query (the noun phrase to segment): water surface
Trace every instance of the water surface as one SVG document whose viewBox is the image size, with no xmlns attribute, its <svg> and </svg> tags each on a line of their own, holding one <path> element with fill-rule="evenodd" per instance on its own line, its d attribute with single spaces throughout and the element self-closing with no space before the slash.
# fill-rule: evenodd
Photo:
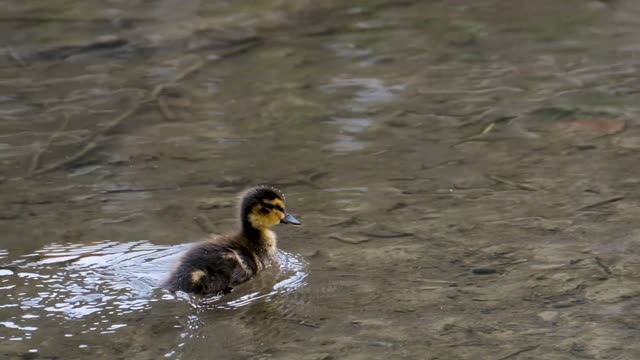
<svg viewBox="0 0 640 360">
<path fill-rule="evenodd" d="M 637 210 L 640 83 L 638 56 L 640 4 L 632 0 L 602 1 L 381 1 L 154 1 L 8 1 L 0 23 L 0 221 L 0 356 L 11 359 L 156 359 L 160 358 L 299 359 L 569 359 L 634 359 L 640 356 Z M 234 228 L 236 193 L 249 185 L 272 184 L 286 192 L 288 209 L 305 223 L 301 228 L 278 227 L 281 264 L 225 298 L 197 299 L 169 294 L 156 287 L 187 243 Z"/>
</svg>

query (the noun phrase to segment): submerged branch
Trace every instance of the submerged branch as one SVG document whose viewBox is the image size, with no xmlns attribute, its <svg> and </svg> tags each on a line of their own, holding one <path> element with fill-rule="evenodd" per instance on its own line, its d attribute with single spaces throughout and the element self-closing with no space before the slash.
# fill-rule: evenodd
<svg viewBox="0 0 640 360">
<path fill-rule="evenodd" d="M 29 175 L 33 174 L 36 169 L 38 168 L 39 164 L 39 160 L 42 154 L 48 149 L 55 138 L 59 137 L 61 133 L 65 130 L 69 122 L 69 116 L 65 112 L 65 120 L 56 132 L 51 135 L 46 142 L 34 155 L 31 161 L 31 164 L 28 171 Z"/>
<path fill-rule="evenodd" d="M 132 104 L 126 111 L 110 121 L 107 125 L 79 142 L 79 144 L 85 144 L 82 148 L 74 154 L 62 160 L 38 169 L 39 159 L 41 155 L 49 146 L 54 138 L 60 135 L 61 130 L 59 130 L 51 136 L 45 146 L 35 154 L 32 160 L 27 177 L 35 176 L 59 169 L 61 167 L 66 166 L 75 162 L 82 158 L 97 147 L 97 139 L 111 131 L 131 117 L 146 103 L 155 103 L 163 114 L 168 120 L 173 120 L 175 117 L 168 108 L 161 96 L 162 92 L 166 89 L 173 86 L 180 81 L 188 77 L 210 63 L 200 58 L 197 62 L 183 70 L 168 82 L 157 85 L 147 92 L 148 96 L 140 98 Z M 234 48 L 219 55 L 212 61 L 218 61 L 236 55 L 243 53 L 258 45 L 260 41 L 253 41 Z"/>
</svg>

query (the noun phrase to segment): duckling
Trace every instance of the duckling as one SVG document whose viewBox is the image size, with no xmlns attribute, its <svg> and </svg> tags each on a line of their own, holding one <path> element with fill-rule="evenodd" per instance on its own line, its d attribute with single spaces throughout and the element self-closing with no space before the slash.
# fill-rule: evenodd
<svg viewBox="0 0 640 360">
<path fill-rule="evenodd" d="M 241 220 L 240 229 L 227 235 L 217 236 L 195 244 L 183 255 L 164 284 L 165 288 L 172 292 L 180 291 L 202 295 L 209 294 L 227 294 L 236 286 L 247 281 L 260 271 L 275 261 L 276 251 L 276 235 L 270 228 L 279 223 L 295 225 L 301 225 L 300 221 L 285 211 L 284 196 L 280 191 L 274 188 L 263 186 L 258 186 L 245 191 L 241 196 L 239 207 Z"/>
</svg>

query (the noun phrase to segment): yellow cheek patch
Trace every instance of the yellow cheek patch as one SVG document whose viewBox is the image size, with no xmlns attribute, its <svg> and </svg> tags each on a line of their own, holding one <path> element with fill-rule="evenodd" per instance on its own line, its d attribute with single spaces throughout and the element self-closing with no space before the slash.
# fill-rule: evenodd
<svg viewBox="0 0 640 360">
<path fill-rule="evenodd" d="M 265 198 L 264 202 L 271 205 L 278 206 L 282 209 L 286 208 L 285 207 L 284 202 L 280 199 L 277 198 L 272 200 L 266 199 Z M 277 222 L 278 224 L 280 220 L 285 217 L 285 214 L 281 211 L 277 209 L 271 209 L 271 212 L 276 214 L 277 218 L 278 218 Z"/>
<path fill-rule="evenodd" d="M 266 209 L 270 211 L 265 214 L 261 212 L 264 208 L 259 205 L 254 207 L 250 214 L 248 215 L 248 219 L 252 226 L 257 229 L 265 229 L 279 223 L 284 214 L 276 210 Z"/>
</svg>

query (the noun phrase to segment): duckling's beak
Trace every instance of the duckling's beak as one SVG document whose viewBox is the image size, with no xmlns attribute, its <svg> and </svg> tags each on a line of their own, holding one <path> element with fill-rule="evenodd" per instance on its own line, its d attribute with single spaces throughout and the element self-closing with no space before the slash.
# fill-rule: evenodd
<svg viewBox="0 0 640 360">
<path fill-rule="evenodd" d="M 285 217 L 281 219 L 280 223 L 286 224 L 297 225 L 301 225 L 301 222 L 292 215 L 288 213 L 285 213 Z"/>
</svg>

